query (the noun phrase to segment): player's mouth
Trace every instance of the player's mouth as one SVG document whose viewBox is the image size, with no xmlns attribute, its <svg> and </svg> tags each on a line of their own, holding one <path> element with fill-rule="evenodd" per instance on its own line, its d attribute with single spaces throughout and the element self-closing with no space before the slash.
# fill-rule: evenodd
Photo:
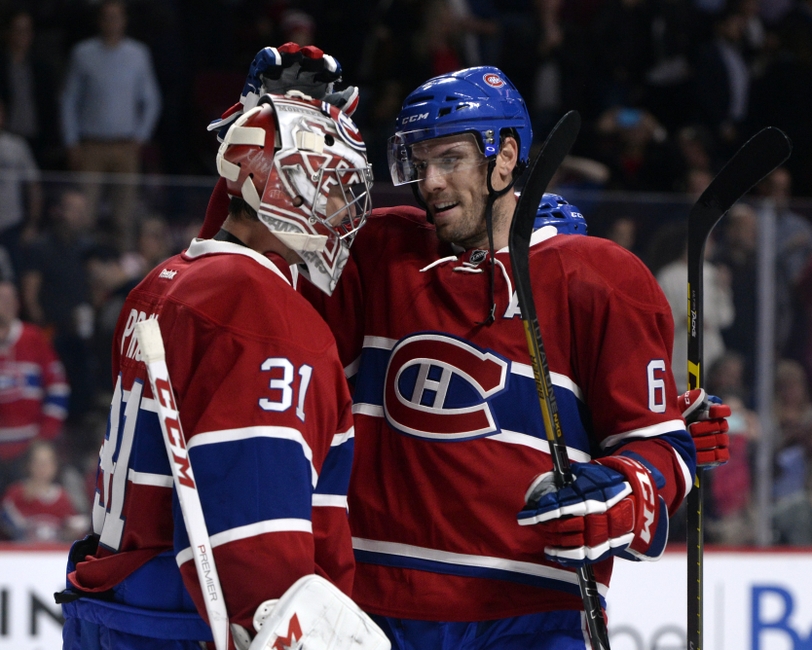
<svg viewBox="0 0 812 650">
<path fill-rule="evenodd" d="M 439 216 L 443 216 L 444 214 L 458 206 L 460 204 L 457 202 L 444 201 L 446 202 L 439 202 L 433 204 L 433 213 L 435 217 Z"/>
</svg>

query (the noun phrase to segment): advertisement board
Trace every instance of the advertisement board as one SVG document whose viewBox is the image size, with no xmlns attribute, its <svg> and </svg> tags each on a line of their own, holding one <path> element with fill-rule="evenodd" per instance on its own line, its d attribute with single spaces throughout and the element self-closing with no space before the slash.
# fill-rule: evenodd
<svg viewBox="0 0 812 650">
<path fill-rule="evenodd" d="M 812 552 L 756 552 L 706 550 L 704 576 L 704 650 L 812 650 Z M 686 645 L 686 560 L 684 551 L 669 551 L 658 563 L 617 562 L 609 597 L 609 630 L 612 650 L 683 650 Z M 61 614 L 52 594 L 62 589 L 67 548 L 19 550 L 0 547 L 0 650 L 58 650 L 61 646 Z"/>
</svg>

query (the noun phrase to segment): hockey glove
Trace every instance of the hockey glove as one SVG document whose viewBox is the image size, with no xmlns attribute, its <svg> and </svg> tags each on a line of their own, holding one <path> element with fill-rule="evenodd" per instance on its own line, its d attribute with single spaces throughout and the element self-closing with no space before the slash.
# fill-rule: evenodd
<svg viewBox="0 0 812 650">
<path fill-rule="evenodd" d="M 664 486 L 664 479 L 659 471 L 627 456 L 610 456 L 588 463 L 572 463 L 574 480 L 570 485 L 557 489 L 551 472 L 540 475 L 532 483 L 525 496 L 526 507 L 518 514 L 519 525 L 536 525 L 547 557 L 568 566 L 579 566 L 603 560 L 613 555 L 635 560 L 655 560 L 662 554 L 667 540 L 668 520 L 666 504 L 657 491 Z"/>
<path fill-rule="evenodd" d="M 679 397 L 679 406 L 695 445 L 697 453 L 697 466 L 716 466 L 726 463 L 730 458 L 729 448 L 728 423 L 726 418 L 732 414 L 729 406 L 722 404 L 718 397 L 707 395 L 705 390 L 700 388 L 691 390 L 684 393 Z"/>
<path fill-rule="evenodd" d="M 278 48 L 266 47 L 258 52 L 251 64 L 239 102 L 226 110 L 220 118 L 211 122 L 206 129 L 210 131 L 217 130 L 220 142 L 228 127 L 244 112 L 256 106 L 261 95 L 268 93 L 284 95 L 291 90 L 296 90 L 316 99 L 320 99 L 334 105 L 348 115 L 352 115 L 358 104 L 358 87 L 350 86 L 342 91 L 334 92 L 334 84 L 341 80 L 342 68 L 338 61 L 315 46 L 301 47 L 294 43 L 286 43 Z"/>
</svg>

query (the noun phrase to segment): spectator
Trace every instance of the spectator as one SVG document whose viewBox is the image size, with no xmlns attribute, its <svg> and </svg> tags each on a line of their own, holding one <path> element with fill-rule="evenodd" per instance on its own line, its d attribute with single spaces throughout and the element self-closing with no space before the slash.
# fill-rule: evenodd
<svg viewBox="0 0 812 650">
<path fill-rule="evenodd" d="M 150 215 L 141 220 L 139 224 L 136 250 L 123 255 L 121 263 L 128 276 L 132 279 L 141 279 L 155 266 L 175 253 L 170 227 L 166 220 L 158 215 Z M 183 242 L 188 246 L 191 237 Z"/>
<path fill-rule="evenodd" d="M 62 119 L 63 135 L 71 168 L 77 171 L 137 174 L 140 170 L 141 146 L 150 139 L 160 113 L 161 99 L 149 51 L 145 45 L 126 36 L 126 10 L 123 0 L 104 0 L 99 7 L 99 36 L 79 42 L 72 50 L 62 102 Z M 134 205 L 137 187 L 131 180 L 116 186 L 111 211 L 119 248 L 129 251 L 134 243 Z M 91 214 L 96 215 L 101 191 L 100 185 L 92 184 L 88 191 Z"/>
<path fill-rule="evenodd" d="M 670 304 L 674 319 L 673 373 L 678 388 L 688 388 L 687 364 L 688 342 L 687 284 L 688 276 L 687 243 L 687 230 L 681 222 L 679 234 L 682 249 L 679 257 L 661 268 L 655 275 Z M 709 366 L 724 354 L 725 348 L 720 330 L 732 324 L 735 315 L 730 287 L 730 278 L 728 270 L 705 261 L 703 273 L 704 299 L 703 303 L 704 347 L 704 362 Z M 705 248 L 706 259 L 711 257 L 713 240 L 709 239 Z"/>
<path fill-rule="evenodd" d="M 293 42 L 303 47 L 313 44 L 316 27 L 315 22 L 310 14 L 300 10 L 291 8 L 283 12 L 281 19 L 281 28 L 284 42 Z"/>
<path fill-rule="evenodd" d="M 748 114 L 751 74 L 743 53 L 743 40 L 747 22 L 746 17 L 733 3 L 713 19 L 713 39 L 698 48 L 693 61 L 694 81 L 692 96 L 696 120 L 709 127 L 728 155 L 733 153 L 741 139 L 741 126 Z"/>
<path fill-rule="evenodd" d="M 644 109 L 622 106 L 615 106 L 601 113 L 596 123 L 596 151 L 592 157 L 608 165 L 611 173 L 606 188 L 616 190 L 647 191 L 671 191 L 675 171 L 675 156 L 667 132 L 651 113 Z"/>
<path fill-rule="evenodd" d="M 0 494 L 14 480 L 20 479 L 22 458 L 34 439 L 54 439 L 60 434 L 66 417 L 69 392 L 62 364 L 41 330 L 36 326 L 19 320 L 19 301 L 15 285 L 9 281 L 0 281 Z"/>
<path fill-rule="evenodd" d="M 40 168 L 54 168 L 60 165 L 64 154 L 59 141 L 58 114 L 58 102 L 53 88 L 57 73 L 52 62 L 41 56 L 37 56 L 32 49 L 35 34 L 33 17 L 28 11 L 20 10 L 12 14 L 7 27 L 5 47 L 0 54 L 0 96 L 7 109 L 7 130 L 26 139 Z"/>
<path fill-rule="evenodd" d="M 100 245 L 89 250 L 85 260 L 95 316 L 92 344 L 94 351 L 95 370 L 94 377 L 94 391 L 108 403 L 112 397 L 114 386 L 111 380 L 112 349 L 116 325 L 127 295 L 137 284 L 144 277 L 145 273 L 132 276 L 126 270 L 117 249 L 109 246 Z"/>
<path fill-rule="evenodd" d="M 16 135 L 5 130 L 5 107 L 0 99 L 0 207 L 0 245 L 6 248 L 11 258 L 12 265 L 18 272 L 20 263 L 20 248 L 23 242 L 32 240 L 37 230 L 42 210 L 42 193 L 38 168 L 28 143 L 22 136 Z"/>
<path fill-rule="evenodd" d="M 735 314 L 735 319 L 728 327 L 723 329 L 722 334 L 726 347 L 742 354 L 745 362 L 745 382 L 748 392 L 752 391 L 754 377 L 756 353 L 754 332 L 757 328 L 757 260 L 758 231 L 757 214 L 752 206 L 740 202 L 733 206 L 721 223 L 722 235 L 713 261 L 724 265 L 730 270 L 731 284 Z M 786 286 L 778 277 L 775 294 L 776 306 L 776 321 L 780 330 L 781 321 L 787 313 L 789 296 Z"/>
<path fill-rule="evenodd" d="M 784 359 L 778 363 L 776 371 L 774 410 L 780 440 L 775 457 L 777 470 L 773 487 L 775 501 L 774 524 L 777 543 L 795 545 L 812 544 L 812 472 L 809 467 L 812 456 L 812 403 L 810 399 L 809 382 L 802 366 L 796 361 Z"/>
<path fill-rule="evenodd" d="M 756 187 L 757 194 L 772 201 L 776 214 L 776 263 L 777 281 L 787 294 L 786 309 L 781 318 L 777 320 L 776 345 L 782 355 L 799 360 L 803 358 L 804 339 L 810 325 L 804 319 L 804 313 L 802 305 L 802 274 L 807 264 L 812 258 L 812 223 L 792 210 L 790 204 L 792 193 L 792 177 L 787 168 L 782 166 L 775 170 Z"/>
<path fill-rule="evenodd" d="M 89 524 L 89 516 L 77 513 L 66 491 L 57 481 L 59 464 L 55 447 L 51 442 L 40 440 L 33 443 L 28 451 L 25 478 L 11 485 L 5 492 L 2 502 L 2 513 L 0 521 L 7 537 L 18 542 L 40 542 L 69 541 L 84 534 Z"/>
<path fill-rule="evenodd" d="M 72 392 L 70 419 L 75 422 L 90 406 L 92 399 L 92 359 L 88 346 L 93 333 L 93 312 L 84 257 L 92 245 L 91 220 L 85 194 L 77 188 L 68 188 L 60 195 L 59 202 L 50 213 L 52 221 L 48 230 L 25 250 L 20 281 L 24 313 L 27 319 L 46 329 L 59 356 L 65 365 Z"/>
<path fill-rule="evenodd" d="M 760 436 L 761 428 L 757 414 L 746 407 L 741 395 L 734 391 L 717 394 L 731 409 L 731 414 L 728 418 L 730 448 L 730 461 L 706 473 L 709 478 L 708 492 L 711 502 L 708 521 L 708 541 L 713 543 L 733 545 L 755 544 L 755 519 L 753 510 L 752 487 L 752 470 L 751 461 L 754 445 Z"/>
<path fill-rule="evenodd" d="M 709 394 L 718 396 L 730 394 L 736 395 L 748 407 L 751 403 L 751 396 L 745 381 L 745 364 L 743 356 L 734 350 L 727 350 L 715 362 L 709 365 L 705 378 L 706 389 Z"/>
<path fill-rule="evenodd" d="M 606 234 L 606 238 L 613 241 L 627 250 L 634 251 L 637 241 L 637 223 L 631 216 L 619 216 L 611 222 Z"/>
</svg>

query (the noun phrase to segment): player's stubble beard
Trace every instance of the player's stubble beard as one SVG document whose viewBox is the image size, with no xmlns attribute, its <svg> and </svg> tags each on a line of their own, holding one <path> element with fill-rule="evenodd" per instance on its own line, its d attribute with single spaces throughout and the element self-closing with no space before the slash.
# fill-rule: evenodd
<svg viewBox="0 0 812 650">
<path fill-rule="evenodd" d="M 460 206 L 465 208 L 462 216 L 453 222 L 447 222 L 435 225 L 438 238 L 443 242 L 455 244 L 469 250 L 478 248 L 487 250 L 489 246 L 485 214 L 485 210 L 487 199 L 487 194 L 483 192 L 471 196 L 471 203 L 465 207 L 461 201 Z M 497 231 L 505 217 L 499 208 L 502 202 L 498 199 L 493 208 L 493 228 Z M 483 172 L 481 179 L 481 187 L 486 187 L 486 180 Z"/>
</svg>

